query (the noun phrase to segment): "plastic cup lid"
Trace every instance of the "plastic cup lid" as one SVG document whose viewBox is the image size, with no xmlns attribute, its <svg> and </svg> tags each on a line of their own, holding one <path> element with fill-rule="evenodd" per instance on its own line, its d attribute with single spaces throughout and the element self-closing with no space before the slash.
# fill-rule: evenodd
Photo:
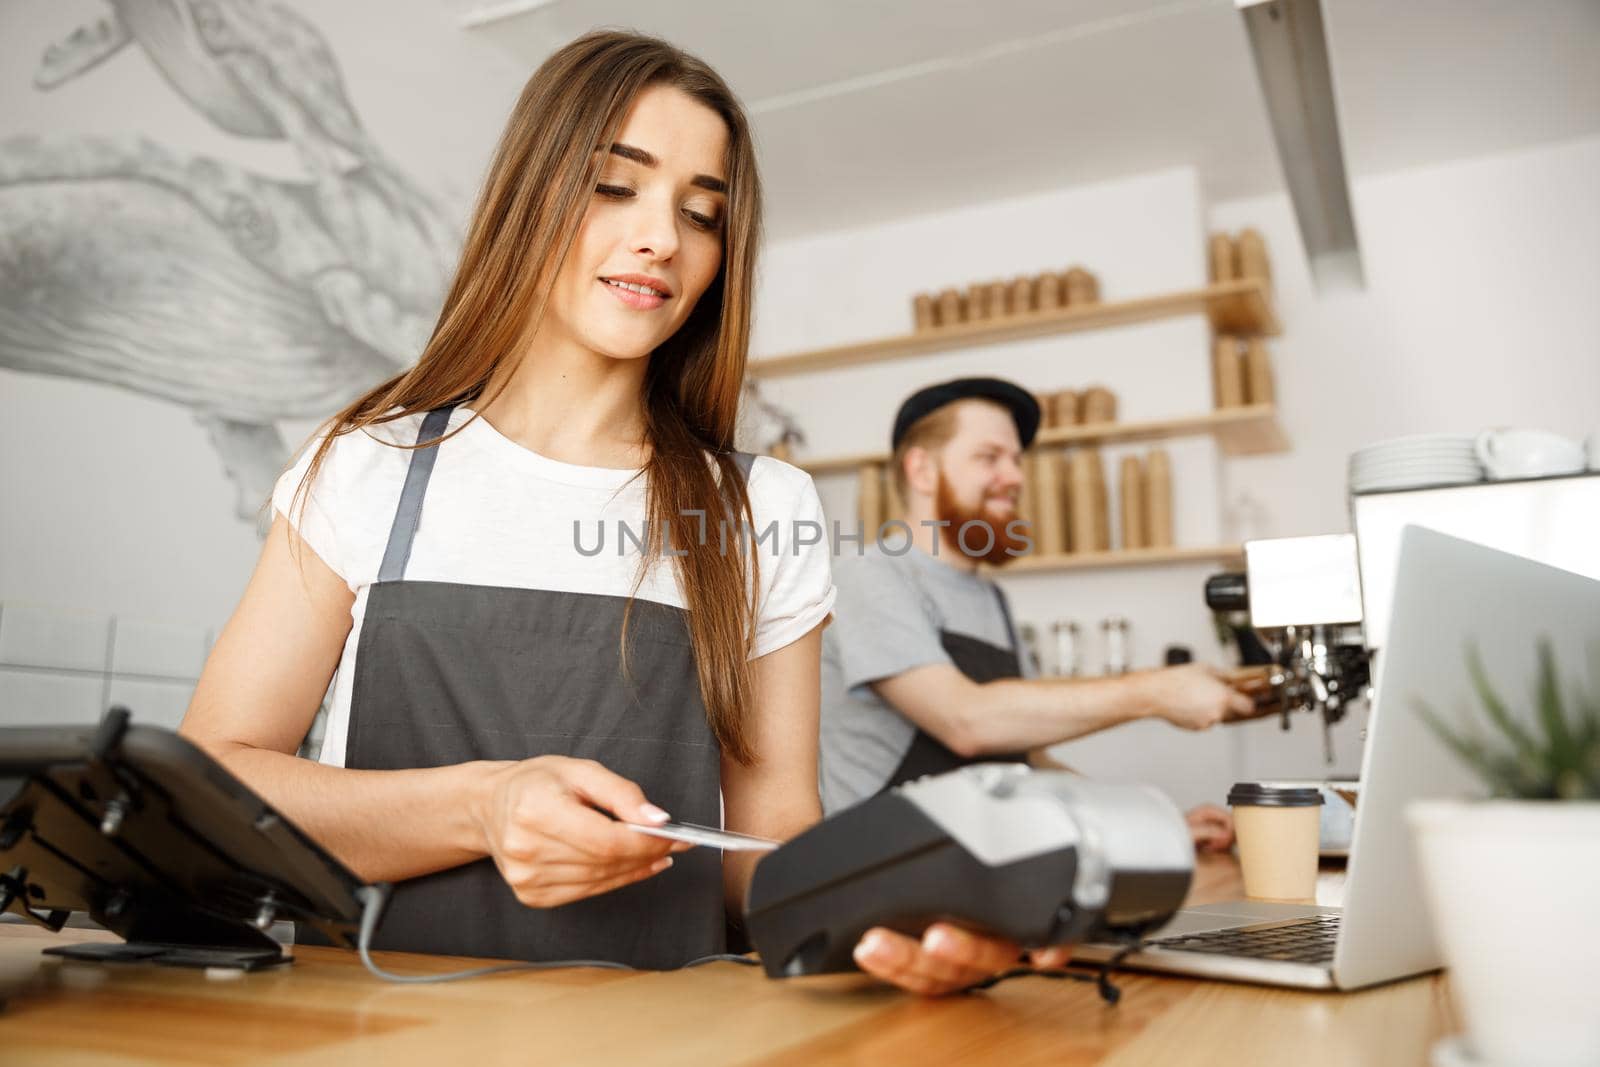
<svg viewBox="0 0 1600 1067">
<path fill-rule="evenodd" d="M 1321 791 L 1315 787 L 1293 786 L 1278 786 L 1267 783 L 1236 783 L 1229 792 L 1226 802 L 1231 806 L 1305 807 L 1322 805 L 1324 801 Z"/>
</svg>

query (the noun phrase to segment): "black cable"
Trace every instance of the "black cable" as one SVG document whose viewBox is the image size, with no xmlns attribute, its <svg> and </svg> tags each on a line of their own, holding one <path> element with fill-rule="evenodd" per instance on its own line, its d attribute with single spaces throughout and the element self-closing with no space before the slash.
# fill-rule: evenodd
<svg viewBox="0 0 1600 1067">
<path fill-rule="evenodd" d="M 1096 980 L 1098 989 L 1102 998 L 1108 1005 L 1115 1006 L 1121 999 L 1121 989 L 1112 983 L 1109 976 L 1113 969 L 1120 967 L 1124 959 L 1142 946 L 1142 940 L 1136 939 L 1128 942 L 1099 967 Z"/>
<path fill-rule="evenodd" d="M 760 966 L 759 960 L 750 956 L 739 955 L 728 953 L 719 953 L 697 958 L 682 965 L 682 969 L 690 968 L 713 962 L 726 962 L 749 966 Z"/>
<path fill-rule="evenodd" d="M 965 993 L 977 992 L 991 988 L 1004 981 L 1025 977 L 1036 977 L 1052 979 L 1061 979 L 1085 982 L 1095 981 L 1091 974 L 1056 968 L 1039 968 L 1028 966 L 1018 966 L 992 975 L 960 990 Z"/>
<path fill-rule="evenodd" d="M 357 896 L 364 902 L 356 949 L 366 969 L 377 978 L 394 983 L 413 984 L 439 983 L 511 972 L 585 967 L 632 971 L 641 969 L 617 961 L 580 959 L 549 961 L 533 961 L 499 964 L 436 975 L 403 975 L 384 970 L 370 956 L 371 941 L 388 896 L 388 885 L 372 885 L 357 889 Z M 1127 944 L 1100 967 L 1095 976 L 1066 969 L 1018 967 L 996 974 L 961 991 L 974 992 L 990 988 L 1002 981 L 1027 976 L 1080 981 L 1095 981 L 1101 997 L 1109 1005 L 1117 1005 L 1122 991 L 1109 980 L 1109 973 L 1126 955 L 1139 947 L 1138 942 Z M 758 966 L 760 961 L 749 956 L 719 953 L 700 957 L 683 964 L 681 970 L 716 962 L 724 962 L 747 966 Z"/>
<path fill-rule="evenodd" d="M 1120 966 L 1125 957 L 1142 946 L 1138 940 L 1124 944 L 1112 957 L 1096 966 L 1093 973 L 1059 968 L 1039 968 L 1028 966 L 1019 966 L 993 975 L 961 990 L 968 993 L 989 989 L 1003 981 L 1024 977 L 1034 977 L 1095 983 L 1102 1000 L 1109 1006 L 1116 1006 L 1122 997 L 1122 990 L 1110 980 L 1110 973 Z M 1093 964 L 1082 964 L 1087 967 Z"/>
</svg>

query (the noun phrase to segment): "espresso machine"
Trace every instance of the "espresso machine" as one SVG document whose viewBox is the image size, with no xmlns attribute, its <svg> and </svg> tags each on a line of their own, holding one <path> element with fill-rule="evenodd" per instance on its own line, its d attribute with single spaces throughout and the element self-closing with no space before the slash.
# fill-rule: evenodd
<svg viewBox="0 0 1600 1067">
<path fill-rule="evenodd" d="M 1245 571 L 1212 576 L 1205 585 L 1205 602 L 1231 629 L 1245 666 L 1266 667 L 1257 703 L 1276 710 L 1286 731 L 1297 713 L 1318 715 L 1323 723 L 1325 759 L 1334 763 L 1332 728 L 1346 716 L 1354 702 L 1369 698 L 1371 655 L 1364 639 L 1360 576 L 1355 535 L 1341 534 L 1250 541 L 1245 544 Z"/>
<path fill-rule="evenodd" d="M 1333 762 L 1331 730 L 1359 700 L 1369 699 L 1375 659 L 1385 642 L 1401 532 L 1407 524 L 1421 526 L 1600 579 L 1600 471 L 1566 475 L 1486 481 L 1446 486 L 1352 492 L 1349 497 L 1352 533 L 1256 540 L 1244 544 L 1245 571 L 1212 576 L 1205 585 L 1205 601 L 1234 636 L 1244 665 L 1261 667 L 1267 675 L 1258 701 L 1278 712 L 1285 730 L 1299 713 L 1313 713 L 1322 720 L 1327 761 Z"/>
</svg>

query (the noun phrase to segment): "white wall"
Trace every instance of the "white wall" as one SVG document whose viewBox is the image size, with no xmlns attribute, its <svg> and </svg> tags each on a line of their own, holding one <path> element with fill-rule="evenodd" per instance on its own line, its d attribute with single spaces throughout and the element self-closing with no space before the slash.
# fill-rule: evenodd
<svg viewBox="0 0 1600 1067">
<path fill-rule="evenodd" d="M 220 625 L 231 612 L 259 548 L 254 529 L 232 515 L 234 493 L 206 433 L 185 408 L 107 385 L 0 370 L 0 598 L 145 617 L 206 627 Z M 346 3 L 293 5 L 314 22 L 337 59 L 347 93 L 370 135 L 404 170 L 464 220 L 492 145 L 524 78 L 499 50 L 457 29 L 443 7 L 354 0 Z M 176 151 L 204 153 L 282 178 L 305 177 L 286 142 L 248 140 L 221 132 L 176 93 L 145 54 L 133 45 L 50 93 L 34 90 L 30 77 L 49 44 L 104 13 L 103 4 L 81 0 L 20 0 L 0 6 L 0 137 L 27 133 L 60 136 L 134 133 Z M 313 423 L 282 425 L 291 450 Z M 450 106 L 441 108 L 437 93 L 448 83 Z"/>
<path fill-rule="evenodd" d="M 1600 428 L 1600 138 L 1589 138 L 1503 155 L 1357 180 L 1353 198 L 1368 283 L 1364 293 L 1319 298 L 1312 292 L 1287 196 L 1266 197 L 1215 204 L 1207 216 L 1213 229 L 1259 228 L 1273 251 L 1279 312 L 1286 334 L 1275 346 L 1283 417 L 1294 446 L 1290 453 L 1233 460 L 1226 471 L 1233 487 L 1246 487 L 1265 504 L 1273 536 L 1347 530 L 1344 471 L 1347 454 L 1372 442 L 1407 433 L 1466 431 L 1501 425 L 1538 427 L 1579 438 Z"/>
<path fill-rule="evenodd" d="M 260 547 L 254 527 L 234 516 L 235 491 L 203 426 L 182 406 L 99 383 L 0 369 L 0 722 L 94 718 L 108 700 L 127 699 L 141 718 L 176 722 L 211 637 L 233 611 Z M 526 75 L 481 36 L 459 32 L 444 5 L 351 0 L 332 5 L 299 0 L 291 5 L 315 24 L 338 61 L 343 85 L 368 132 L 396 164 L 463 221 L 492 145 Z M 13 0 L 0 6 L 0 138 L 26 134 L 65 138 L 102 135 L 141 136 L 172 151 L 216 157 L 276 179 L 304 179 L 304 169 L 288 142 L 234 137 L 208 121 L 179 95 L 139 47 L 132 45 L 52 91 L 35 90 L 32 76 L 50 45 L 109 12 L 100 0 Z M 298 445 L 313 421 L 280 423 L 288 447 Z"/>
</svg>

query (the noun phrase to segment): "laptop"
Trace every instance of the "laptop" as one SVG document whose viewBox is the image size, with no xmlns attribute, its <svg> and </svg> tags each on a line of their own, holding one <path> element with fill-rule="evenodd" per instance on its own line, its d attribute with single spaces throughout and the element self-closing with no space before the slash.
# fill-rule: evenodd
<svg viewBox="0 0 1600 1067">
<path fill-rule="evenodd" d="M 1480 651 L 1488 677 L 1513 714 L 1533 728 L 1537 639 L 1548 638 L 1563 677 L 1583 672 L 1600 640 L 1600 581 L 1411 525 L 1403 530 L 1385 647 L 1379 654 L 1342 908 L 1244 901 L 1185 908 L 1121 962 L 1132 969 L 1302 988 L 1352 990 L 1441 968 L 1404 809 L 1420 799 L 1485 796 L 1484 786 L 1440 742 L 1414 708 L 1419 697 L 1446 722 L 1469 721 L 1480 734 L 1489 730 L 1466 672 L 1464 654 L 1469 641 Z M 1120 949 L 1093 943 L 1074 950 L 1074 961 L 1102 962 Z"/>
</svg>

